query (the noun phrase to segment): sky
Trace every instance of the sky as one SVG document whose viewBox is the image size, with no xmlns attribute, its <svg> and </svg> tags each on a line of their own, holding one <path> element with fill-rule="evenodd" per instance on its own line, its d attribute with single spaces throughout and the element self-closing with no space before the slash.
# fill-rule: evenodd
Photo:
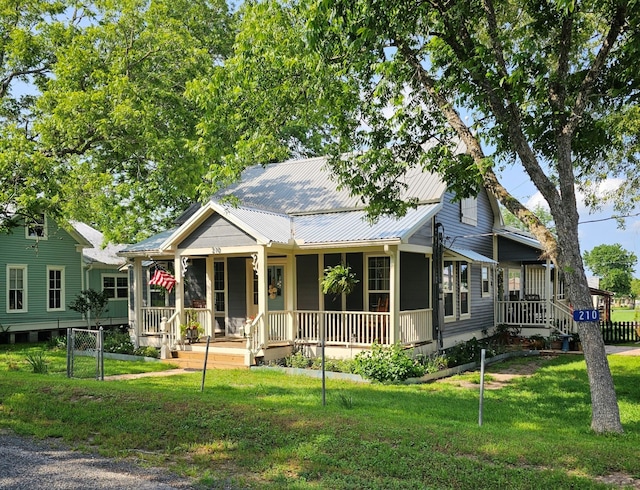
<svg viewBox="0 0 640 490">
<path fill-rule="evenodd" d="M 603 244 L 620 244 L 625 251 L 634 252 L 639 261 L 636 265 L 634 277 L 640 279 L 640 216 L 625 218 L 625 229 L 619 229 L 616 219 L 605 219 L 615 215 L 612 205 L 607 205 L 601 210 L 593 214 L 585 207 L 584 203 L 580 201 L 579 206 L 580 216 L 579 237 L 582 254 L 586 251 Z M 505 170 L 501 175 L 503 183 L 507 189 L 530 209 L 534 208 L 539 204 L 548 209 L 544 200 L 524 171 L 515 167 Z M 616 179 L 610 179 L 605 185 L 616 186 Z M 587 276 L 592 274 L 587 270 Z"/>
</svg>

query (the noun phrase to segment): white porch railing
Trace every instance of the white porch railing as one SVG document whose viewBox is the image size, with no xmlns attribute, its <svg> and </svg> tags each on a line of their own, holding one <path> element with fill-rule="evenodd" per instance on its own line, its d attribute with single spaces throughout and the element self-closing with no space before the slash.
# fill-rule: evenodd
<svg viewBox="0 0 640 490">
<path fill-rule="evenodd" d="M 496 307 L 496 324 L 510 325 L 516 327 L 533 327 L 548 328 L 557 330 L 563 333 L 571 333 L 577 331 L 570 310 L 564 305 L 543 300 L 528 301 L 523 300 L 521 301 L 498 301 Z"/>
<path fill-rule="evenodd" d="M 432 314 L 432 309 L 423 309 L 417 310 L 400 312 L 399 317 L 399 340 L 401 344 L 406 344 L 433 341 Z"/>
<path fill-rule="evenodd" d="M 161 334 L 161 323 L 163 317 L 168 318 L 172 317 L 175 311 L 175 307 L 144 307 L 142 310 L 142 316 L 141 335 L 152 335 Z"/>
<path fill-rule="evenodd" d="M 210 336 L 213 338 L 215 334 L 212 329 L 211 314 L 211 310 L 207 308 L 185 308 L 185 318 L 192 318 L 199 323 L 204 329 L 204 336 Z"/>
<path fill-rule="evenodd" d="M 290 311 L 277 311 L 275 312 L 269 312 L 267 321 L 269 330 L 268 339 L 269 342 L 274 342 L 293 341 L 293 332 L 294 312 Z"/>
<path fill-rule="evenodd" d="M 381 344 L 390 344 L 389 325 L 389 313 L 367 312 L 330 312 L 308 311 L 296 311 L 297 327 L 296 339 L 311 343 L 320 342 L 321 328 L 325 328 L 325 342 L 336 345 L 371 344 L 375 341 Z"/>
</svg>

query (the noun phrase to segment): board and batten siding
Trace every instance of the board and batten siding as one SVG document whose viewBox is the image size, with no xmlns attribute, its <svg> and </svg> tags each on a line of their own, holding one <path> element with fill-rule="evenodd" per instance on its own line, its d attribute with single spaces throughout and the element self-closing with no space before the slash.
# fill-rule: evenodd
<svg viewBox="0 0 640 490">
<path fill-rule="evenodd" d="M 9 327 L 11 332 L 15 332 L 38 329 L 48 329 L 65 328 L 70 321 L 76 326 L 84 325 L 81 315 L 67 307 L 82 289 L 82 252 L 76 249 L 78 243 L 68 232 L 61 228 L 52 219 L 46 219 L 47 235 L 45 239 L 26 238 L 24 225 L 16 227 L 10 234 L 0 234 L 0 322 L 4 328 Z M 27 311 L 8 313 L 8 285 L 7 274 L 9 265 L 26 266 L 26 278 L 27 282 L 26 295 Z M 64 269 L 64 282 L 62 302 L 62 309 L 48 312 L 48 267 Z"/>
<path fill-rule="evenodd" d="M 178 249 L 227 247 L 255 245 L 256 242 L 254 238 L 228 221 L 218 214 L 214 213 L 201 224 L 186 238 L 179 244 Z"/>
<path fill-rule="evenodd" d="M 464 249 L 474 251 L 491 259 L 493 258 L 493 230 L 495 219 L 492 207 L 485 189 L 482 189 L 477 198 L 477 221 L 475 225 L 461 222 L 461 202 L 453 201 L 454 195 L 448 191 L 445 195 L 443 208 L 437 215 L 435 220 L 443 224 L 444 244 L 445 248 Z M 470 334 L 485 329 L 491 329 L 494 325 L 494 316 L 495 284 L 491 284 L 491 295 L 483 297 L 481 289 L 481 276 L 482 266 L 492 266 L 488 263 L 474 262 L 469 264 L 470 268 L 469 282 L 470 302 L 470 316 L 460 318 L 459 314 L 460 310 L 459 304 L 456 304 L 456 319 L 445 321 L 442 334 L 446 344 L 446 338 Z M 455 295 L 458 303 L 459 295 Z"/>
</svg>

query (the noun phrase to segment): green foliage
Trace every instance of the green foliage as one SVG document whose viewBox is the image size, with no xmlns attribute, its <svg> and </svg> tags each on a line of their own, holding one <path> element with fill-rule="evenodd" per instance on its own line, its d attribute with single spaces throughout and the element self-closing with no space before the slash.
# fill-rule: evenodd
<svg viewBox="0 0 640 490">
<path fill-rule="evenodd" d="M 449 360 L 446 355 L 442 354 L 432 354 L 434 355 L 419 357 L 417 358 L 420 363 L 424 366 L 425 373 L 430 374 L 449 368 Z"/>
<path fill-rule="evenodd" d="M 537 205 L 531 210 L 553 235 L 557 235 L 553 217 L 549 211 L 541 205 Z M 505 225 L 513 227 L 521 230 L 528 231 L 528 226 L 520 221 L 516 216 L 507 209 L 502 206 L 500 208 L 504 221 Z"/>
<path fill-rule="evenodd" d="M 503 351 L 499 343 L 501 340 L 498 335 L 495 339 L 491 338 L 478 340 L 474 337 L 468 341 L 464 342 L 460 342 L 445 350 L 445 355 L 449 367 L 461 365 L 473 362 L 478 363 L 481 361 L 481 351 L 485 348 L 485 357 L 487 358 L 495 356 Z"/>
<path fill-rule="evenodd" d="M 419 377 L 423 375 L 425 371 L 424 367 L 416 360 L 414 359 L 397 343 L 391 346 L 384 346 L 374 342 L 370 351 L 364 351 L 356 355 L 354 361 L 354 373 L 359 374 L 364 378 L 382 382 L 388 382 L 401 381 L 411 377 Z"/>
<path fill-rule="evenodd" d="M 103 344 L 104 351 L 106 352 L 131 355 L 134 354 L 135 349 L 130 336 L 128 333 L 117 331 L 119 330 L 108 330 L 104 331 Z"/>
<path fill-rule="evenodd" d="M 591 251 L 584 251 L 583 258 L 586 266 L 597 276 L 601 278 L 600 288 L 611 291 L 619 295 L 628 295 L 632 292 L 631 288 L 633 271 L 637 262 L 637 258 L 635 254 L 626 250 L 619 244 L 604 244 L 594 247 Z"/>
<path fill-rule="evenodd" d="M 151 346 L 137 347 L 133 352 L 133 355 L 154 358 L 160 358 L 160 353 L 156 347 Z"/>
<path fill-rule="evenodd" d="M 43 350 L 39 350 L 37 351 L 30 352 L 26 354 L 26 359 L 32 369 L 33 373 L 42 374 L 48 373 L 48 363 L 47 358 Z"/>
<path fill-rule="evenodd" d="M 302 352 L 299 351 L 285 358 L 285 364 L 287 367 L 298 368 L 306 369 L 306 368 L 310 367 L 312 361 L 308 357 L 304 356 Z"/>
<path fill-rule="evenodd" d="M 324 277 L 321 284 L 323 294 L 333 294 L 338 295 L 343 294 L 348 295 L 352 292 L 359 281 L 356 277 L 356 274 L 351 272 L 351 268 L 340 263 L 339 265 L 326 267 L 324 271 Z"/>
<path fill-rule="evenodd" d="M 87 321 L 89 328 L 91 328 L 90 317 L 93 318 L 94 326 L 98 327 L 100 323 L 100 319 L 103 313 L 108 312 L 107 308 L 109 299 L 108 291 L 104 290 L 99 292 L 92 289 L 88 289 L 80 292 L 68 306 L 71 309 L 82 314 Z"/>
</svg>

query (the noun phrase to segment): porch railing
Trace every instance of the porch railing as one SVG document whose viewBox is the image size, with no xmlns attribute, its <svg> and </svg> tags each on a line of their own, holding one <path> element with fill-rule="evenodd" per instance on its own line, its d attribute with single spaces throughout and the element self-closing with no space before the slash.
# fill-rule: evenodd
<svg viewBox="0 0 640 490">
<path fill-rule="evenodd" d="M 212 329 L 211 316 L 211 310 L 207 308 L 185 308 L 185 318 L 192 318 L 196 321 L 200 323 L 204 330 L 204 335 L 214 337 L 215 335 Z"/>
<path fill-rule="evenodd" d="M 422 310 L 404 311 L 399 313 L 399 341 L 403 344 L 433 341 L 432 314 L 432 309 L 420 309 Z"/>
<path fill-rule="evenodd" d="M 336 345 L 371 344 L 375 341 L 381 344 L 390 344 L 389 325 L 389 313 L 367 312 L 344 312 L 294 311 L 297 323 L 296 339 L 308 342 L 321 342 L 321 328 L 325 329 L 325 342 Z"/>
<path fill-rule="evenodd" d="M 161 334 L 161 323 L 163 317 L 168 318 L 172 317 L 176 309 L 172 307 L 144 307 L 142 310 L 142 316 L 141 335 L 156 335 Z"/>
<path fill-rule="evenodd" d="M 553 329 L 568 334 L 576 331 L 571 311 L 565 305 L 553 302 L 548 302 L 544 300 L 535 300 L 531 301 L 523 300 L 518 301 L 498 301 L 496 304 L 496 324 L 502 324 L 517 327 L 536 327 Z"/>
</svg>

